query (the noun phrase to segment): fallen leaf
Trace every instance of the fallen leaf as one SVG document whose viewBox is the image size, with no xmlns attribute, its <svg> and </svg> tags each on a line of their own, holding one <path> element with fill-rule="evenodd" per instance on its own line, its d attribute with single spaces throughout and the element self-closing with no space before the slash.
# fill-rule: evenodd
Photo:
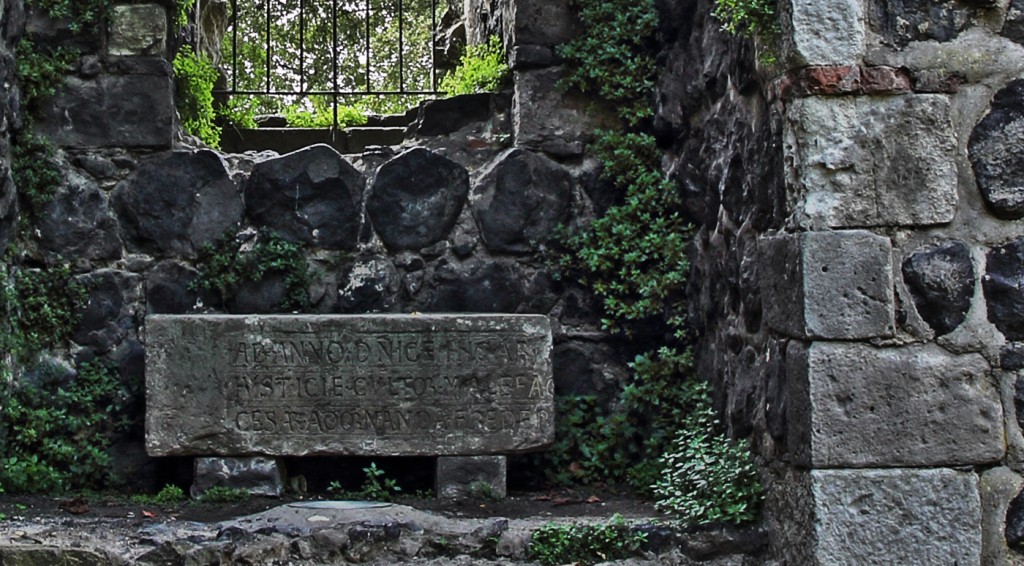
<svg viewBox="0 0 1024 566">
<path fill-rule="evenodd" d="M 551 501 L 552 497 L 549 495 L 538 495 L 533 498 L 534 501 Z"/>
<path fill-rule="evenodd" d="M 571 504 L 576 502 L 570 498 L 558 497 L 553 500 L 553 505 L 558 506 Z"/>
<path fill-rule="evenodd" d="M 586 499 L 584 503 L 592 504 L 601 503 L 602 501 L 601 499 L 594 495 L 592 495 Z"/>
<path fill-rule="evenodd" d="M 148 518 L 153 518 L 157 517 L 158 513 L 144 510 L 142 512 L 143 516 L 147 517 Z"/>
</svg>

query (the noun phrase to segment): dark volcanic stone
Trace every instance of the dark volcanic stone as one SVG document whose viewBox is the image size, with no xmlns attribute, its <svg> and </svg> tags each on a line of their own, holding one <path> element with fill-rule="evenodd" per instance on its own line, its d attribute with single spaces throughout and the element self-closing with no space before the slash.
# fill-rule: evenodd
<svg viewBox="0 0 1024 566">
<path fill-rule="evenodd" d="M 95 183 L 72 171 L 66 171 L 65 181 L 59 188 L 51 201 L 44 206 L 37 225 L 40 238 L 40 247 L 55 254 L 86 260 L 115 259 L 121 257 L 121 242 L 117 230 L 117 223 L 109 212 L 106 196 Z"/>
<path fill-rule="evenodd" d="M 124 147 L 169 148 L 173 140 L 173 121 L 174 111 L 171 78 L 165 74 L 110 75 L 104 73 L 93 79 L 67 78 L 61 92 L 42 108 L 42 116 L 38 125 L 40 132 L 60 146 L 80 148 L 103 147 Z"/>
<path fill-rule="evenodd" d="M 1006 37 L 1020 44 L 1024 44 L 1024 0 L 1012 0 L 1009 6 L 1006 19 L 1001 33 Z"/>
<path fill-rule="evenodd" d="M 1024 340 L 1024 238 L 1019 238 L 1009 243 L 992 249 L 987 253 L 987 269 L 982 284 L 987 304 L 988 318 L 1004 335 L 1009 340 Z"/>
<path fill-rule="evenodd" d="M 463 264 L 449 263 L 439 267 L 434 273 L 433 280 L 428 284 L 435 288 L 420 310 L 430 312 L 511 313 L 516 311 L 525 298 L 521 274 L 516 264 L 510 261 L 485 262 L 481 261 L 471 261 Z"/>
<path fill-rule="evenodd" d="M 872 0 L 869 9 L 869 18 L 873 28 L 891 43 L 900 46 L 904 46 L 913 41 L 934 40 L 944 42 L 955 38 L 970 25 L 977 9 L 967 7 L 962 2 L 955 0 Z"/>
<path fill-rule="evenodd" d="M 222 158 L 214 152 L 204 150 L 197 152 L 169 152 L 141 163 L 133 175 L 118 185 L 112 196 L 112 202 L 121 219 L 128 249 L 137 252 L 195 257 L 202 246 L 212 242 L 226 231 L 235 227 L 241 222 L 243 209 L 236 185 L 231 179 Z"/>
<path fill-rule="evenodd" d="M 1024 376 L 1019 376 L 1016 381 L 1014 387 L 1014 404 L 1016 420 L 1020 426 L 1024 427 Z"/>
<path fill-rule="evenodd" d="M 72 340 L 79 345 L 90 347 L 99 352 L 107 352 L 119 343 L 137 326 L 132 309 L 132 303 L 138 296 L 141 277 L 135 274 L 119 271 L 105 269 L 77 277 L 76 281 L 86 289 L 88 296 L 87 302 L 77 326 L 72 333 Z"/>
<path fill-rule="evenodd" d="M 1005 535 L 1008 546 L 1012 549 L 1018 552 L 1024 552 L 1024 491 L 1022 491 L 1009 503 L 1006 514 L 1005 521 Z"/>
<path fill-rule="evenodd" d="M 450 134 L 472 123 L 484 122 L 490 117 L 492 95 L 488 93 L 463 95 L 429 101 L 425 102 L 420 109 L 416 125 L 416 130 L 419 135 L 429 136 Z"/>
<path fill-rule="evenodd" d="M 156 265 L 146 276 L 146 291 L 147 313 L 158 314 L 184 314 L 195 307 L 199 298 L 198 293 L 189 287 L 199 275 L 196 270 L 176 261 L 165 261 Z"/>
<path fill-rule="evenodd" d="M 257 225 L 269 228 L 291 242 L 309 244 L 326 249 L 349 250 L 354 249 L 358 240 L 361 201 L 366 179 L 335 150 L 329 146 L 321 144 L 258 163 L 245 186 L 246 213 Z"/>
<path fill-rule="evenodd" d="M 401 287 L 402 279 L 393 263 L 385 257 L 374 257 L 354 263 L 343 277 L 338 292 L 338 302 L 341 313 L 362 313 L 385 312 L 389 310 L 395 305 L 398 293 Z"/>
<path fill-rule="evenodd" d="M 974 171 L 978 187 L 988 207 L 999 218 L 1014 220 L 1024 217 L 1024 133 L 1024 79 L 1019 79 L 1010 83 L 995 95 L 989 112 L 972 131 L 968 146 L 969 157 Z"/>
<path fill-rule="evenodd" d="M 952 331 L 964 321 L 970 307 L 975 285 L 975 273 L 970 251 L 966 245 L 958 240 L 921 248 L 904 260 L 902 267 L 903 277 L 912 295 L 919 314 L 938 335 L 944 335 Z"/>
<path fill-rule="evenodd" d="M 281 313 L 286 311 L 282 305 L 286 298 L 288 289 L 285 280 L 285 276 L 281 271 L 266 273 L 259 281 L 243 281 L 235 291 L 233 296 L 228 300 L 228 309 L 232 314 Z"/>
<path fill-rule="evenodd" d="M 1000 349 L 999 365 L 1003 370 L 1015 371 L 1024 369 L 1024 343 L 1016 342 L 1009 342 Z"/>
<path fill-rule="evenodd" d="M 469 190 L 469 173 L 455 162 L 422 148 L 414 148 L 385 163 L 378 172 L 367 202 L 367 211 L 374 227 L 386 245 L 393 250 L 418 250 L 433 245 L 446 237 L 454 225 L 466 201 Z"/>
<path fill-rule="evenodd" d="M 548 158 L 520 149 L 513 149 L 500 156 L 492 166 L 484 172 L 475 190 L 474 211 L 486 247 L 493 252 L 524 253 L 534 251 L 566 217 L 572 195 L 573 177 L 568 171 Z"/>
</svg>

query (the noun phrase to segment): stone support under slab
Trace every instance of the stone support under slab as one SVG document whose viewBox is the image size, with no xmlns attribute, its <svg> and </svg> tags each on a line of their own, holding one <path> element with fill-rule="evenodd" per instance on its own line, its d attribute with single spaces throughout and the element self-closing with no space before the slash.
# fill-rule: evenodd
<svg viewBox="0 0 1024 566">
<path fill-rule="evenodd" d="M 506 497 L 507 461 L 506 456 L 469 456 L 465 457 L 438 457 L 436 469 L 436 497 L 449 499 L 470 498 L 485 498 L 501 499 Z"/>
<path fill-rule="evenodd" d="M 256 457 L 196 457 L 195 462 L 195 471 L 190 493 L 193 498 L 198 498 L 211 488 L 220 487 L 243 490 L 253 495 L 275 497 L 280 497 L 284 490 L 286 474 L 284 464 L 276 458 L 258 456 Z"/>
</svg>

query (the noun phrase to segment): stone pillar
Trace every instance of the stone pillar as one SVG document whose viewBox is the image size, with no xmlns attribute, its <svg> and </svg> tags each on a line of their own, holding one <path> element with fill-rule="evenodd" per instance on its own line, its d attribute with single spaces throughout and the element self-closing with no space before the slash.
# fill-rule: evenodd
<svg viewBox="0 0 1024 566">
<path fill-rule="evenodd" d="M 437 458 L 436 477 L 436 493 L 438 498 L 451 499 L 471 498 L 480 499 L 502 499 L 506 497 L 507 460 L 505 456 L 471 456 L 469 457 L 441 457 Z"/>
<path fill-rule="evenodd" d="M 1024 304 L 1019 246 L 1021 227 L 1003 221 L 1024 216 L 1024 190 L 1006 181 L 1024 170 L 1018 137 L 1009 133 L 1024 125 L 1024 87 L 1013 87 L 1024 70 L 1024 50 L 1013 34 L 1014 10 L 991 3 L 950 3 L 944 14 L 861 0 L 784 0 L 780 59 L 788 70 L 775 82 L 783 125 L 787 230 L 763 235 L 757 241 L 759 283 L 765 324 L 773 338 L 784 342 L 785 463 L 769 483 L 767 511 L 775 556 L 792 564 L 949 563 L 1019 564 L 1022 559 L 1003 531 L 1014 516 L 1012 500 L 1021 488 L 1020 433 L 1013 417 L 1019 356 L 1012 343 L 1024 316 L 1008 305 Z"/>
</svg>

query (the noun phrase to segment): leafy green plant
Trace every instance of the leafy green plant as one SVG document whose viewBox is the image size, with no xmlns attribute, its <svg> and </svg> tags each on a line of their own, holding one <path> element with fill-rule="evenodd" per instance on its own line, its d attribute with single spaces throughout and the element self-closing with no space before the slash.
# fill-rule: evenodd
<svg viewBox="0 0 1024 566">
<path fill-rule="evenodd" d="M 12 147 L 13 161 L 12 173 L 16 185 L 25 205 L 25 211 L 34 216 L 40 214 L 46 204 L 50 202 L 63 180 L 63 176 L 56 163 L 56 153 L 53 144 L 44 138 L 27 131 L 18 132 L 16 140 Z"/>
<path fill-rule="evenodd" d="M 245 502 L 251 499 L 251 493 L 244 489 L 219 486 L 215 486 L 208 489 L 199 497 L 199 501 L 203 503 L 240 503 Z"/>
<path fill-rule="evenodd" d="M 110 9 L 113 4 L 112 0 L 27 0 L 28 4 L 41 10 L 46 15 L 52 19 L 66 21 L 69 29 L 76 34 L 84 30 L 93 31 L 98 29 L 99 25 L 109 17 Z"/>
<path fill-rule="evenodd" d="M 46 492 L 74 488 L 98 488 L 108 484 L 113 478 L 109 456 L 106 451 L 114 435 L 124 429 L 125 421 L 121 417 L 126 395 L 115 372 L 100 364 L 82 364 L 74 376 L 65 375 L 64 368 L 43 363 L 27 374 L 31 377 L 16 385 L 8 395 L 0 423 L 0 437 L 3 441 L 4 454 L 0 476 L 0 484 L 9 492 Z"/>
<path fill-rule="evenodd" d="M 22 39 L 17 46 L 16 73 L 22 96 L 26 106 L 33 110 L 39 99 L 55 95 L 69 69 L 73 67 L 79 55 L 78 51 L 65 47 L 44 46 L 27 39 Z"/>
<path fill-rule="evenodd" d="M 285 107 L 284 115 L 290 127 L 309 128 L 325 128 L 334 126 L 334 110 L 327 97 L 310 97 L 305 100 L 305 104 L 297 103 Z M 338 128 L 367 124 L 367 116 L 363 110 L 352 106 L 338 106 Z"/>
<path fill-rule="evenodd" d="M 305 257 L 300 246 L 285 240 L 276 234 L 267 232 L 258 235 L 255 244 L 243 251 L 242 244 L 232 232 L 224 233 L 214 244 L 204 247 L 200 263 L 200 274 L 193 287 L 216 292 L 225 301 L 234 296 L 239 286 L 246 282 L 257 282 L 268 274 L 277 273 L 284 274 L 285 296 L 280 306 L 287 310 L 302 310 L 308 303 L 309 272 Z"/>
<path fill-rule="evenodd" d="M 509 70 L 500 38 L 496 36 L 491 36 L 486 43 L 477 45 L 468 45 L 465 52 L 456 68 L 445 76 L 441 82 L 439 88 L 450 96 L 485 92 L 495 92 L 501 89 L 502 85 L 508 80 Z"/>
<path fill-rule="evenodd" d="M 177 0 L 177 6 L 175 14 L 175 24 L 178 28 L 182 28 L 188 25 L 189 21 L 189 17 L 196 3 L 196 0 Z"/>
<path fill-rule="evenodd" d="M 609 523 L 602 525 L 573 523 L 560 525 L 556 524 L 548 524 L 533 532 L 528 550 L 528 555 L 530 559 L 545 565 L 557 565 L 575 563 L 585 566 L 607 561 L 631 558 L 642 554 L 642 550 L 647 541 L 646 533 L 631 528 L 621 516 L 615 515 Z"/>
<path fill-rule="evenodd" d="M 334 497 L 345 499 L 357 499 L 375 501 L 390 501 L 403 491 L 394 479 L 386 477 L 386 472 L 382 469 L 377 467 L 375 462 L 371 462 L 369 466 L 361 469 L 365 475 L 364 483 L 359 490 L 353 491 L 345 489 L 340 482 L 331 481 L 326 490 Z"/>
<path fill-rule="evenodd" d="M 46 348 L 66 342 L 79 318 L 79 307 L 84 304 L 86 296 L 84 288 L 73 280 L 68 266 L 62 265 L 42 269 L 6 268 L 0 271 L 0 275 L 9 276 L 0 306 L 0 311 L 11 323 L 11 342 L 9 351 L 28 358 Z"/>
<path fill-rule="evenodd" d="M 146 494 L 136 494 L 131 497 L 131 502 L 141 505 L 152 505 L 171 506 L 179 504 L 185 501 L 186 497 L 184 491 L 178 486 L 167 484 L 156 495 Z"/>
<path fill-rule="evenodd" d="M 215 122 L 216 116 L 213 104 L 213 89 L 218 77 L 218 72 L 209 59 L 193 50 L 191 46 L 183 46 L 178 52 L 173 61 L 173 66 L 178 87 L 178 107 L 181 118 L 182 126 L 186 132 L 197 137 L 205 144 L 217 149 L 220 143 L 221 129 Z"/>
<path fill-rule="evenodd" d="M 686 253 L 690 230 L 678 212 L 679 202 L 676 190 L 659 170 L 660 157 L 652 135 L 601 131 L 592 149 L 605 167 L 601 176 L 623 192 L 624 202 L 609 209 L 585 229 L 572 234 L 566 240 L 570 252 L 560 257 L 561 268 L 577 275 L 601 298 L 606 316 L 603 320 L 605 328 L 614 330 L 625 329 L 622 322 L 634 322 L 663 316 L 680 337 L 685 309 L 683 289 L 689 266 Z"/>
<path fill-rule="evenodd" d="M 576 9 L 583 28 L 588 32 L 559 47 L 559 53 L 571 62 L 563 79 L 563 86 L 594 95 L 613 104 L 621 118 L 633 125 L 653 115 L 652 110 L 658 17 L 654 0 L 573 0 L 572 4 Z"/>
<path fill-rule="evenodd" d="M 658 499 L 656 505 L 660 510 L 674 514 L 687 525 L 698 525 L 720 522 L 740 523 L 753 520 L 757 517 L 762 499 L 762 491 L 756 467 L 748 446 L 743 442 L 733 441 L 719 431 L 719 424 L 710 403 L 708 384 L 700 382 L 690 382 L 690 386 L 700 399 L 700 406 L 686 415 L 684 423 L 674 440 L 674 448 L 665 453 L 661 460 L 663 471 L 661 479 L 653 486 Z"/>
<path fill-rule="evenodd" d="M 746 37 L 753 37 L 776 33 L 778 29 L 777 12 L 778 7 L 777 0 L 716 0 L 713 14 L 722 24 L 723 29 L 735 35 Z"/>
</svg>

